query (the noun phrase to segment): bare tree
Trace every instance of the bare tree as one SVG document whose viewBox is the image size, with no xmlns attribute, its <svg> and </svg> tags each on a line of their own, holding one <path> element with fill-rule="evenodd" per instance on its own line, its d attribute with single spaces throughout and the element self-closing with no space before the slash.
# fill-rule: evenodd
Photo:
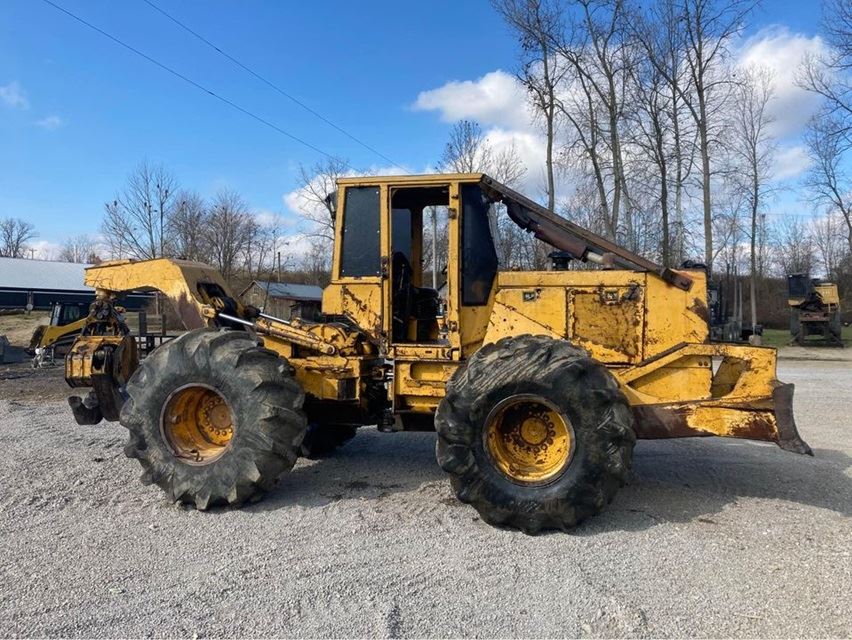
<svg viewBox="0 0 852 640">
<path fill-rule="evenodd" d="M 714 254 L 713 229 L 713 201 L 711 192 L 714 170 L 711 160 L 719 143 L 717 135 L 724 122 L 724 112 L 731 83 L 725 68 L 730 58 L 729 44 L 745 28 L 745 20 L 756 6 L 756 0 L 680 0 L 677 6 L 676 19 L 683 36 L 684 62 L 689 83 L 677 83 L 670 60 L 660 57 L 659 49 L 640 31 L 640 39 L 650 60 L 667 79 L 689 112 L 697 131 L 701 170 L 700 179 L 702 201 L 704 236 L 704 256 L 708 269 L 712 271 Z"/>
<path fill-rule="evenodd" d="M 830 212 L 822 216 L 815 218 L 812 224 L 814 243 L 816 247 L 819 260 L 826 277 L 838 280 L 842 279 L 842 273 L 844 265 L 848 261 L 850 254 L 845 242 L 844 225 L 843 217 L 833 212 Z"/>
<path fill-rule="evenodd" d="M 152 165 L 145 160 L 130 175 L 124 188 L 117 193 L 113 201 L 105 204 L 105 216 L 102 223 L 102 231 L 114 257 L 130 257 L 140 259 L 148 259 L 171 255 L 170 237 L 171 219 L 176 199 L 177 182 L 174 176 L 161 165 Z"/>
<path fill-rule="evenodd" d="M 310 284 L 325 287 L 330 282 L 330 257 L 327 244 L 322 239 L 314 238 L 309 241 L 309 246 L 307 251 L 302 257 L 300 261 L 300 269 L 303 273 L 305 277 L 305 284 Z"/>
<path fill-rule="evenodd" d="M 517 187 L 524 178 L 527 173 L 527 168 L 519 156 L 514 140 L 506 147 L 495 153 L 492 151 L 492 159 L 490 165 L 485 169 L 489 175 L 499 182 L 511 187 Z"/>
<path fill-rule="evenodd" d="M 308 168 L 300 166 L 299 171 L 296 209 L 307 225 L 305 232 L 308 237 L 320 238 L 333 243 L 334 239 L 334 203 L 330 201 L 329 196 L 336 191 L 338 179 L 352 173 L 348 161 L 337 157 L 323 160 Z"/>
<path fill-rule="evenodd" d="M 213 264 L 217 267 L 226 280 L 230 280 L 235 274 L 239 266 L 238 261 L 250 240 L 254 221 L 247 205 L 240 195 L 233 191 L 221 190 L 213 199 L 206 219 L 205 238 Z"/>
<path fill-rule="evenodd" d="M 590 163 L 600 198 L 600 210 L 605 219 L 609 237 L 616 239 L 623 225 L 623 236 L 629 240 L 634 237 L 632 225 L 632 203 L 626 174 L 623 132 L 629 72 L 635 61 L 635 51 L 627 36 L 625 3 L 621 0 L 572 0 L 571 7 L 575 10 L 565 32 L 556 43 L 557 50 L 570 68 L 568 98 L 559 102 L 560 109 L 574 130 L 575 144 Z"/>
<path fill-rule="evenodd" d="M 809 226 L 796 217 L 787 217 L 782 219 L 775 226 L 774 242 L 775 258 L 782 276 L 797 273 L 812 273 L 815 269 L 815 246 L 813 237 Z"/>
<path fill-rule="evenodd" d="M 640 192 L 656 184 L 656 196 L 661 216 L 660 241 L 660 257 L 665 266 L 677 265 L 685 258 L 684 245 L 685 238 L 684 209 L 685 184 L 691 173 L 694 161 L 695 140 L 686 121 L 689 117 L 682 95 L 689 92 L 689 78 L 686 72 L 684 35 L 678 17 L 677 0 L 659 0 L 652 4 L 647 16 L 632 9 L 629 20 L 635 38 L 653 53 L 645 55 L 632 67 L 632 89 L 636 95 L 632 102 L 636 105 L 632 141 L 647 160 L 648 170 L 639 173 L 645 178 L 639 184 Z"/>
<path fill-rule="evenodd" d="M 454 125 L 438 165 L 441 171 L 457 173 L 487 173 L 496 180 L 511 187 L 517 186 L 526 175 L 527 169 L 517 152 L 514 142 L 496 153 L 478 125 L 473 121 L 462 120 Z M 533 265 L 541 269 L 544 265 L 544 247 L 535 238 L 524 233 L 509 220 L 502 205 L 492 207 L 490 220 L 501 266 L 510 267 Z M 437 223 L 437 213 L 434 208 L 430 213 L 434 222 L 426 231 L 424 239 L 424 259 L 427 255 L 433 260 L 432 271 L 437 274 L 437 263 L 445 264 L 447 247 L 447 230 L 445 222 Z M 429 246 L 434 233 L 437 249 L 434 257 Z M 522 255 L 533 255 L 539 257 L 528 261 L 523 260 Z"/>
<path fill-rule="evenodd" d="M 527 170 L 517 151 L 514 141 L 507 147 L 496 152 L 483 133 L 478 123 L 463 119 L 453 126 L 438 165 L 439 171 L 449 173 L 487 173 L 496 180 L 510 186 L 516 186 L 526 174 Z"/>
<path fill-rule="evenodd" d="M 176 194 L 174 207 L 170 220 L 170 239 L 173 249 L 174 255 L 183 259 L 204 262 L 209 261 L 209 249 L 206 242 L 204 230 L 207 220 L 207 206 L 201 195 L 194 191 L 184 190 Z"/>
<path fill-rule="evenodd" d="M 759 248 L 762 215 L 765 207 L 775 143 L 770 134 L 769 128 L 773 120 L 769 113 L 769 105 L 774 96 L 772 75 L 766 69 L 756 68 L 745 69 L 737 86 L 733 106 L 729 146 L 736 169 L 732 176 L 732 181 L 745 196 L 749 214 L 750 264 L 750 298 L 752 327 L 756 335 L 757 321 L 757 291 Z"/>
<path fill-rule="evenodd" d="M 96 244 L 92 238 L 86 235 L 79 235 L 67 239 L 63 244 L 59 253 L 59 260 L 75 263 L 93 263 L 96 256 L 95 250 Z"/>
<path fill-rule="evenodd" d="M 258 279 L 264 273 L 270 273 L 275 269 L 277 253 L 280 249 L 280 236 L 281 222 L 279 216 L 274 216 L 271 220 L 261 222 L 256 217 L 249 220 L 246 227 L 247 238 L 243 253 L 243 268 L 250 279 Z"/>
<path fill-rule="evenodd" d="M 558 96 L 557 92 L 564 78 L 568 68 L 563 59 L 556 53 L 554 45 L 560 28 L 561 8 L 552 0 L 494 0 L 493 5 L 517 35 L 521 46 L 521 69 L 517 77 L 528 91 L 534 108 L 543 121 L 546 141 L 545 163 L 546 175 L 547 207 L 552 211 L 555 207 L 554 151 Z"/>
<path fill-rule="evenodd" d="M 649 167 L 646 187 L 654 192 L 661 216 L 660 224 L 661 232 L 660 253 L 663 266 L 672 267 L 672 260 L 670 176 L 670 164 L 677 153 L 672 153 L 670 107 L 671 96 L 666 89 L 666 83 L 664 77 L 652 64 L 640 63 L 634 69 L 633 89 L 636 95 L 635 101 L 636 105 L 634 135 L 632 140 L 648 161 Z"/>
<path fill-rule="evenodd" d="M 818 203 L 841 214 L 846 227 L 846 237 L 850 253 L 852 253 L 852 182 L 844 161 L 845 154 L 849 147 L 838 123 L 823 113 L 812 120 L 805 135 L 805 142 L 812 163 L 805 177 L 805 184 Z"/>
<path fill-rule="evenodd" d="M 24 258 L 28 248 L 27 243 L 37 236 L 34 225 L 21 219 L 8 217 L 0 220 L 0 256 L 16 258 Z"/>
<path fill-rule="evenodd" d="M 847 144 L 852 143 L 852 4 L 847 0 L 823 0 L 823 11 L 822 30 L 829 48 L 828 52 L 823 55 L 811 55 L 805 58 L 797 79 L 799 85 L 823 97 L 824 101 L 823 117 L 834 126 L 830 133 L 843 137 Z"/>
<path fill-rule="evenodd" d="M 491 166 L 492 152 L 478 123 L 468 120 L 462 120 L 453 125 L 453 126 L 438 165 L 439 171 L 449 173 L 469 173 L 485 171 Z"/>
</svg>

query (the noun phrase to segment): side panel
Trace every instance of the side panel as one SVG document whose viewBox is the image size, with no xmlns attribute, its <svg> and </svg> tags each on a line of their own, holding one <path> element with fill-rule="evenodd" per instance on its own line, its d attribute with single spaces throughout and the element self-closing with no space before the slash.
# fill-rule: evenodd
<svg viewBox="0 0 852 640">
<path fill-rule="evenodd" d="M 377 278 L 349 280 L 332 283 L 323 290 L 322 309 L 326 314 L 347 316 L 375 341 L 379 342 L 382 336 L 382 289 L 381 280 Z"/>
<path fill-rule="evenodd" d="M 436 409 L 438 404 L 445 394 L 445 384 L 459 366 L 458 362 L 435 360 L 400 361 L 396 359 L 394 369 L 393 389 L 394 393 L 394 412 L 405 412 L 430 413 Z"/>
<path fill-rule="evenodd" d="M 682 343 L 709 343 L 709 311 L 707 305 L 706 275 L 702 272 L 689 271 L 694 283 L 688 292 L 672 287 L 653 275 L 647 276 L 645 330 L 645 360 L 654 357 Z"/>
<path fill-rule="evenodd" d="M 615 364 L 635 364 L 643 359 L 644 278 L 637 278 L 636 282 L 626 286 L 601 285 L 597 287 L 583 287 L 571 288 L 567 290 L 569 324 L 567 334 L 570 341 L 588 350 L 600 361 Z"/>
</svg>

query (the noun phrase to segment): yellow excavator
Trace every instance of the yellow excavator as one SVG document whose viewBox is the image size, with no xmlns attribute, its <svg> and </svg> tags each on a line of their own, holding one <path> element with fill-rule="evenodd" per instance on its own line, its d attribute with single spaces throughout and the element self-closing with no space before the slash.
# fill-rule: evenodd
<svg viewBox="0 0 852 640">
<path fill-rule="evenodd" d="M 178 260 L 120 261 L 88 268 L 85 280 L 98 294 L 85 328 L 66 358 L 66 379 L 72 387 L 90 388 L 88 395 L 68 399 L 78 423 L 119 420 L 129 433 L 125 454 L 140 461 L 144 482 L 159 485 L 170 499 L 204 509 L 256 500 L 293 466 L 307 441 L 342 444 L 361 425 L 377 425 L 380 432 L 436 430 L 438 464 L 446 471 L 457 498 L 475 508 L 486 522 L 534 533 L 547 529 L 568 529 L 604 508 L 628 477 L 635 439 L 716 436 L 773 442 L 788 451 L 811 454 L 793 419 L 793 386 L 777 381 L 775 348 L 710 343 L 705 271 L 667 269 L 579 227 L 482 173 L 345 178 L 330 199 L 336 211 L 332 282 L 324 291 L 321 322 L 284 321 L 238 301 L 220 274 L 206 265 Z M 158 291 L 171 301 L 189 332 L 157 348 L 143 362 L 114 307 L 124 291 Z M 554 248 L 551 271 L 501 270 L 495 246 L 498 214 Z M 430 216 L 438 210 L 444 217 L 439 249 Z M 429 272 L 446 274 L 443 287 L 430 286 Z"/>
</svg>

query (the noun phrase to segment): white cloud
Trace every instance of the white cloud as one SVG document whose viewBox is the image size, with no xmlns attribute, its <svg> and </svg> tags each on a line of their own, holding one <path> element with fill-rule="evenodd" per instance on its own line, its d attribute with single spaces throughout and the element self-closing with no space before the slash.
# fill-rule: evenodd
<svg viewBox="0 0 852 640">
<path fill-rule="evenodd" d="M 442 121 L 453 122 L 464 119 L 475 120 L 485 127 L 491 126 L 524 131 L 532 130 L 532 114 L 529 107 L 526 92 L 515 77 L 501 70 L 496 70 L 472 81 L 451 81 L 437 88 L 421 92 L 412 106 L 413 109 L 423 111 L 438 111 Z"/>
<path fill-rule="evenodd" d="M 5 85 L 0 85 L 0 101 L 8 107 L 12 108 L 29 109 L 29 102 L 23 89 L 17 81 L 13 81 Z"/>
<path fill-rule="evenodd" d="M 465 119 L 476 121 L 483 127 L 485 139 L 495 155 L 514 146 L 515 151 L 527 168 L 527 172 L 518 188 L 535 198 L 544 183 L 545 139 L 534 123 L 534 114 L 529 102 L 526 90 L 514 76 L 499 69 L 488 73 L 475 80 L 449 82 L 437 88 L 421 92 L 411 107 L 416 111 L 436 111 L 443 122 L 453 123 Z"/>
<path fill-rule="evenodd" d="M 772 172 L 775 180 L 783 180 L 797 177 L 803 173 L 811 165 L 812 161 L 803 145 L 799 145 L 780 148 L 775 155 Z"/>
<path fill-rule="evenodd" d="M 262 227 L 270 227 L 277 224 L 282 226 L 285 222 L 281 215 L 268 210 L 262 210 L 254 214 L 255 219 Z"/>
<path fill-rule="evenodd" d="M 513 148 L 515 152 L 527 170 L 520 183 L 514 186 L 527 195 L 534 198 L 545 195 L 544 187 L 546 183 L 545 176 L 546 141 L 544 136 L 538 133 L 505 129 L 494 126 L 485 133 L 485 140 L 492 150 L 492 155 L 496 157 L 502 152 Z"/>
<path fill-rule="evenodd" d="M 53 131 L 65 125 L 65 121 L 61 117 L 57 115 L 50 115 L 36 122 L 36 125 L 43 129 L 47 131 Z"/>
<path fill-rule="evenodd" d="M 27 243 L 29 247 L 35 251 L 33 255 L 36 259 L 47 260 L 54 260 L 58 259 L 61 249 L 61 245 L 55 242 L 44 240 L 37 240 Z"/>
<path fill-rule="evenodd" d="M 773 127 L 775 134 L 781 137 L 798 135 L 819 106 L 820 100 L 818 96 L 797 86 L 795 80 L 798 71 L 806 55 L 819 55 L 827 52 L 827 46 L 819 36 L 809 37 L 799 33 L 792 33 L 787 27 L 775 25 L 762 30 L 744 42 L 738 54 L 739 64 L 744 67 L 759 66 L 770 70 L 773 75 L 775 97 L 770 108 L 775 120 Z"/>
</svg>

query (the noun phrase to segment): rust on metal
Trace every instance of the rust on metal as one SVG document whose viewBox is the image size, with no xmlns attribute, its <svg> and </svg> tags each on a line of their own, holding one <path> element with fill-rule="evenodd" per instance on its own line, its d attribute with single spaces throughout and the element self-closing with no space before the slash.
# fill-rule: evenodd
<svg viewBox="0 0 852 640">
<path fill-rule="evenodd" d="M 706 302 L 696 297 L 697 298 L 693 298 L 692 304 L 689 308 L 690 311 L 694 313 L 705 322 L 710 323 L 710 316 L 708 307 Z"/>
<path fill-rule="evenodd" d="M 778 383 L 771 397 L 739 402 L 721 402 L 717 400 L 692 403 L 661 405 L 635 405 L 631 407 L 634 417 L 634 429 L 638 438 L 651 439 L 712 436 L 728 437 L 772 442 L 789 451 L 813 456 L 812 450 L 799 435 L 792 412 L 793 385 Z"/>
</svg>

